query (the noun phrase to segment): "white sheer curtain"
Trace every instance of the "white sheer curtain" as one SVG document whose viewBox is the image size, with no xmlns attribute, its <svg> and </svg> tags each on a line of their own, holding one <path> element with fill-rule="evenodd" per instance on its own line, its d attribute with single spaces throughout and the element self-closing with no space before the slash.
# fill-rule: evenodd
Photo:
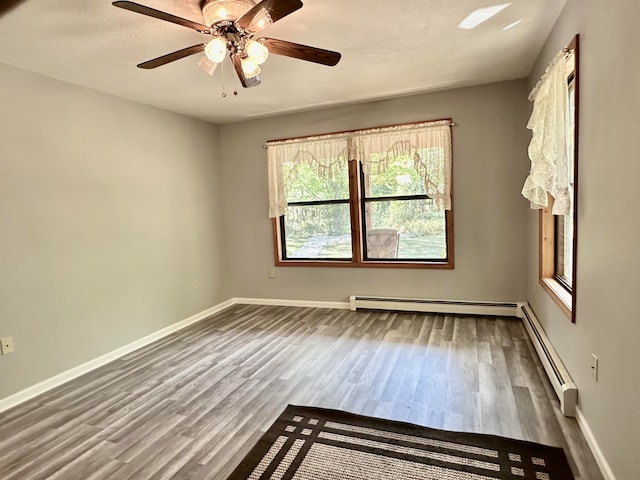
<svg viewBox="0 0 640 480">
<path fill-rule="evenodd" d="M 304 162 L 309 164 L 321 171 L 330 173 L 340 163 L 345 164 L 348 160 L 348 139 L 343 136 L 322 136 L 288 141 L 272 142 L 267 142 L 268 156 L 269 218 L 277 218 L 285 214 L 287 210 L 287 203 L 285 171 L 284 165 L 289 162 L 293 163 Z"/>
<path fill-rule="evenodd" d="M 451 210 L 451 173 L 452 163 L 451 120 L 443 120 L 400 126 L 378 128 L 345 133 L 325 135 L 285 141 L 267 142 L 268 158 L 269 208 L 269 218 L 276 218 L 286 213 L 287 209 L 286 178 L 284 178 L 285 162 L 307 162 L 317 168 L 330 171 L 337 163 L 355 159 L 362 161 L 365 171 L 384 168 L 391 161 L 397 158 L 412 158 L 416 169 L 423 179 L 425 187 L 425 193 L 434 199 L 434 208 Z"/>
<path fill-rule="evenodd" d="M 413 158 L 414 167 L 424 182 L 424 192 L 434 200 L 433 209 L 451 210 L 451 175 L 452 161 L 451 120 L 444 120 L 410 125 L 382 128 L 358 132 L 353 139 L 353 143 L 357 158 L 362 161 L 365 173 L 384 170 L 390 162 L 398 159 Z"/>
<path fill-rule="evenodd" d="M 568 72 L 567 54 L 563 51 L 556 56 L 537 85 L 530 94 L 529 100 L 533 102 L 533 111 L 527 126 L 533 132 L 528 151 L 531 162 L 531 168 L 522 190 L 522 195 L 529 200 L 532 209 L 542 209 L 548 206 L 548 194 L 554 197 L 552 213 L 556 215 L 569 215 L 572 199 L 568 162 L 568 144 L 567 131 L 569 116 L 569 110 L 567 82 Z"/>
</svg>

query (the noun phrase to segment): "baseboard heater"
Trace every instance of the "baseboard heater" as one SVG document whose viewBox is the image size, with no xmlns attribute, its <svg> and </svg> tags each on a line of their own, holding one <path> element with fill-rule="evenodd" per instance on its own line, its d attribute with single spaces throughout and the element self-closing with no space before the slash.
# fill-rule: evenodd
<svg viewBox="0 0 640 480">
<path fill-rule="evenodd" d="M 521 318 L 556 394 L 560 401 L 561 412 L 566 416 L 575 417 L 578 397 L 577 388 L 552 345 L 537 318 L 527 303 L 480 302 L 476 301 L 416 299 L 408 298 L 397 298 L 366 296 L 355 296 L 350 296 L 350 310 L 372 310 L 418 312 L 424 313 L 445 314 L 501 316 L 509 316 Z"/>
<path fill-rule="evenodd" d="M 354 311 L 357 310 L 381 310 L 444 314 L 476 315 L 499 316 L 518 316 L 518 303 L 513 303 L 468 301 L 456 300 L 437 300 L 406 298 L 397 298 L 366 296 L 354 296 L 350 296 L 350 309 Z"/>
<path fill-rule="evenodd" d="M 519 304 L 518 315 L 522 319 L 529 336 L 553 387 L 560 401 L 561 412 L 566 416 L 571 417 L 575 417 L 578 398 L 577 386 L 573 382 L 569 374 L 549 340 L 533 311 L 527 303 Z"/>
</svg>

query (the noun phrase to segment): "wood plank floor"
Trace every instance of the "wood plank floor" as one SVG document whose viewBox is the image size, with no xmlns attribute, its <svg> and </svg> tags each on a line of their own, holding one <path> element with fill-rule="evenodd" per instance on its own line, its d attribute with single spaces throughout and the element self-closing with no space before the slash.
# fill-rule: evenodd
<svg viewBox="0 0 640 480">
<path fill-rule="evenodd" d="M 598 480 L 602 478 L 575 420 L 564 417 L 519 319 L 348 311 L 308 308 L 237 305 L 206 320 L 163 339 L 0 415 L 0 478 L 4 480 L 63 479 L 67 480 L 132 479 L 224 479 L 288 403 L 342 409 L 357 413 L 412 422 L 432 427 L 502 435 L 565 447 L 577 480 Z"/>
</svg>

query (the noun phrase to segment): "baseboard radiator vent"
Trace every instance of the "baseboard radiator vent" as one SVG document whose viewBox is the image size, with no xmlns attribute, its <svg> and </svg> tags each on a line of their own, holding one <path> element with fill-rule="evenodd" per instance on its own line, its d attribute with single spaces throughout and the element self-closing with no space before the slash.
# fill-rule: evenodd
<svg viewBox="0 0 640 480">
<path fill-rule="evenodd" d="M 370 310 L 399 311 L 442 314 L 476 315 L 499 316 L 518 316 L 518 304 L 514 303 L 467 301 L 457 300 L 438 300 L 403 298 L 376 297 L 370 296 L 355 296 L 350 296 L 350 309 L 354 311 L 357 310 Z"/>
<path fill-rule="evenodd" d="M 577 386 L 573 382 L 569 374 L 549 340 L 537 318 L 531 308 L 527 303 L 521 303 L 518 309 L 518 316 L 521 317 L 535 349 L 543 365 L 553 387 L 560 401 L 561 412 L 566 416 L 571 417 L 575 417 L 578 398 Z"/>
</svg>

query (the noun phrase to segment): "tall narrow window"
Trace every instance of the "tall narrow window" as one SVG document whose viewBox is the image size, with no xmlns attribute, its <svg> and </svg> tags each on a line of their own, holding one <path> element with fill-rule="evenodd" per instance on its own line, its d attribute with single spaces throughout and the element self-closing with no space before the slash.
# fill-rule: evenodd
<svg viewBox="0 0 640 480">
<path fill-rule="evenodd" d="M 416 124 L 386 127 L 291 140 L 269 142 L 270 216 L 274 219 L 277 265 L 417 267 L 453 268 L 453 220 L 451 204 L 451 120 L 443 120 Z"/>
<path fill-rule="evenodd" d="M 575 148 L 574 144 L 575 128 L 575 69 L 573 63 L 573 57 L 567 59 L 569 72 L 567 93 L 568 97 L 567 140 L 567 171 L 571 196 L 569 210 L 566 215 L 554 215 L 554 253 L 554 269 L 553 276 L 570 294 L 573 290 L 574 232 L 574 213 L 575 171 Z"/>
<path fill-rule="evenodd" d="M 540 209 L 540 264 L 539 273 L 541 285 L 573 322 L 575 322 L 576 286 L 577 209 L 576 200 L 578 169 L 578 77 L 578 35 L 570 45 L 555 57 L 547 71 L 531 94 L 530 99 L 535 104 L 528 126 L 533 132 L 529 153 L 531 161 L 531 172 L 525 183 L 522 194 L 531 201 L 532 208 Z"/>
</svg>

